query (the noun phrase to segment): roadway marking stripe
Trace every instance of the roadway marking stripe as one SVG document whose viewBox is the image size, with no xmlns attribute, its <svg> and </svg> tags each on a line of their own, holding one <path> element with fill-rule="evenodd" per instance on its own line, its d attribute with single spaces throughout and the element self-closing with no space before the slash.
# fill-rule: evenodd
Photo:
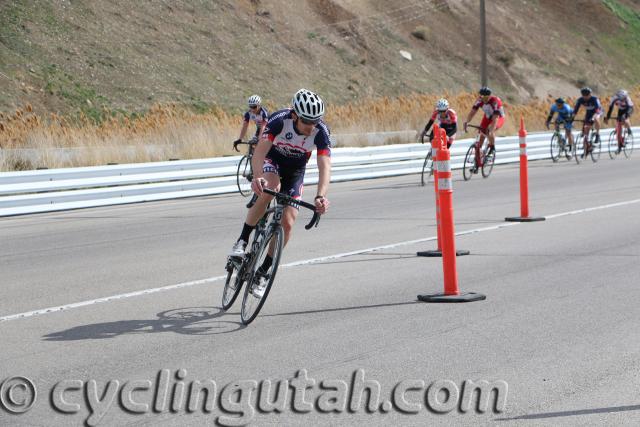
<svg viewBox="0 0 640 427">
<path fill-rule="evenodd" d="M 572 211 L 549 215 L 545 216 L 546 219 L 551 219 L 571 215 L 609 208 L 629 205 L 639 203 L 640 199 L 632 200 L 621 202 L 604 205 L 593 207 L 576 210 Z"/>
<path fill-rule="evenodd" d="M 20 313 L 0 317 L 0 322 L 15 320 L 63 311 L 101 303 L 183 288 L 215 282 L 225 279 L 227 275 L 222 275 L 160 287 L 131 292 L 68 304 Z M 280 268 L 287 268 L 315 263 L 388 249 L 436 240 L 436 236 L 406 241 L 348 252 L 282 264 Z M 544 216 L 549 219 L 610 208 L 640 203 L 640 199 L 626 201 Z M 456 232 L 456 236 L 461 236 L 511 227 L 523 224 L 518 222 L 502 223 L 492 226 Z"/>
</svg>

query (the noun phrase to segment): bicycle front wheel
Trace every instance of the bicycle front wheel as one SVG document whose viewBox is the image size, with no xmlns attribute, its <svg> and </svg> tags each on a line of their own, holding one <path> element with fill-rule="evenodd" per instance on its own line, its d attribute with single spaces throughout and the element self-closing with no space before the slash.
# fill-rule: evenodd
<svg viewBox="0 0 640 427">
<path fill-rule="evenodd" d="M 590 153 L 592 161 L 595 163 L 599 160 L 601 151 L 601 142 L 597 135 L 598 134 L 596 134 L 592 132 L 590 139 L 590 144 L 591 148 Z"/>
<path fill-rule="evenodd" d="M 242 277 L 244 274 L 244 266 L 242 263 L 238 264 L 228 259 L 226 268 L 228 272 L 224 287 L 222 299 L 222 308 L 226 311 L 233 305 L 242 287 L 243 282 Z"/>
<path fill-rule="evenodd" d="M 484 159 L 484 161 L 482 167 L 482 176 L 485 178 L 489 177 L 492 171 L 494 165 L 495 157 L 495 149 L 493 148 L 489 148 L 489 150 L 487 154 Z"/>
<path fill-rule="evenodd" d="M 609 157 L 614 160 L 618 153 L 617 148 L 618 150 L 618 145 L 616 131 L 614 130 L 609 134 L 608 143 L 608 151 Z"/>
<path fill-rule="evenodd" d="M 237 186 L 239 191 L 241 195 L 245 197 L 251 194 L 251 180 L 253 179 L 251 165 L 251 158 L 245 154 L 241 159 L 238 165 L 237 172 Z"/>
<path fill-rule="evenodd" d="M 574 140 L 574 146 L 573 144 L 574 150 L 574 157 L 576 161 L 577 164 L 581 164 L 580 163 L 584 154 L 584 137 L 582 132 L 580 132 Z"/>
<path fill-rule="evenodd" d="M 476 150 L 475 143 L 469 147 L 465 157 L 463 168 L 463 177 L 466 182 L 471 179 L 473 172 L 472 170 L 475 166 L 475 156 Z"/>
<path fill-rule="evenodd" d="M 633 134 L 629 132 L 627 132 L 626 137 L 624 143 L 625 144 L 623 150 L 626 158 L 630 158 L 633 148 L 634 143 Z"/>
<path fill-rule="evenodd" d="M 279 225 L 271 230 L 264 240 L 257 252 L 254 256 L 256 257 L 252 272 L 245 288 L 241 312 L 241 320 L 244 325 L 250 324 L 259 313 L 265 302 L 272 286 L 276 275 L 284 245 L 284 229 Z M 267 255 L 269 247 L 273 247 L 272 264 L 268 271 L 264 273 L 264 289 L 259 291 L 260 274 L 256 273 Z"/>
<path fill-rule="evenodd" d="M 556 133 L 555 132 L 551 139 L 550 146 L 550 150 L 551 158 L 553 162 L 558 162 L 562 147 L 561 144 L 561 140 L 558 134 Z"/>
<path fill-rule="evenodd" d="M 430 150 L 429 152 L 426 156 L 423 165 L 421 175 L 421 186 L 425 186 L 433 172 L 433 164 L 431 152 Z"/>
</svg>

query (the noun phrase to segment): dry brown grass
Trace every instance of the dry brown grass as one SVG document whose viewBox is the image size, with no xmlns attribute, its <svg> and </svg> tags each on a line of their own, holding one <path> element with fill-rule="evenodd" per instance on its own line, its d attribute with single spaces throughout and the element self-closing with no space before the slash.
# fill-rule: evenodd
<svg viewBox="0 0 640 427">
<path fill-rule="evenodd" d="M 231 143 L 238 135 L 241 124 L 241 115 L 231 115 L 220 109 L 214 109 L 201 115 L 176 105 L 157 105 L 141 116 L 131 119 L 118 114 L 98 125 L 83 117 L 73 120 L 53 114 L 46 118 L 35 115 L 30 105 L 11 114 L 0 113 L 0 146 L 5 149 L 28 148 L 38 153 L 35 159 L 27 160 L 18 157 L 0 156 L 0 170 L 28 169 L 38 167 L 67 167 L 97 165 L 111 163 L 158 161 L 174 158 L 186 159 L 212 157 L 233 154 Z M 375 98 L 362 100 L 355 103 L 329 107 L 326 120 L 334 133 L 351 133 L 422 129 L 439 95 L 413 94 L 396 98 Z M 507 115 L 506 123 L 499 134 L 510 135 L 517 133 L 520 115 L 524 116 L 528 131 L 542 130 L 552 98 L 543 100 L 536 100 L 524 105 L 505 104 Z M 454 95 L 444 94 L 458 114 L 460 123 L 464 120 L 476 96 L 468 92 Z M 72 148 L 83 147 L 81 155 L 63 159 L 53 155 L 53 148 Z M 640 99 L 640 87 L 632 91 L 631 98 Z M 603 105 L 608 106 L 609 98 L 603 98 Z M 474 122 L 479 122 L 481 114 L 477 113 Z M 458 138 L 470 136 L 459 134 Z M 569 99 L 572 105 L 576 99 Z"/>
</svg>

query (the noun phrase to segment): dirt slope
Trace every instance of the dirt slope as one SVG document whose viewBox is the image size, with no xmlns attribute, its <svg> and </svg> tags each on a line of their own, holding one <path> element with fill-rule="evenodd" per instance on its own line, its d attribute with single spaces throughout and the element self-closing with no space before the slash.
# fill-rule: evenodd
<svg viewBox="0 0 640 427">
<path fill-rule="evenodd" d="M 281 106 L 298 87 L 308 87 L 321 93 L 328 102 L 341 103 L 361 98 L 416 92 L 439 93 L 473 89 L 479 86 L 479 53 L 478 0 L 217 0 L 213 1 L 181 0 L 29 0 L 4 0 L 0 2 L 0 111 L 31 103 L 37 112 L 73 112 L 79 110 L 97 118 L 103 109 L 142 110 L 157 102 L 182 102 L 203 109 L 214 103 L 232 111 L 241 108 L 247 95 L 257 93 Z M 622 86 L 636 85 L 640 70 L 640 0 L 487 0 L 490 85 L 501 91 L 507 100 L 516 101 L 536 96 L 575 94 L 575 88 L 587 84 L 604 93 Z M 399 50 L 411 53 L 411 60 L 404 59 Z"/>
</svg>

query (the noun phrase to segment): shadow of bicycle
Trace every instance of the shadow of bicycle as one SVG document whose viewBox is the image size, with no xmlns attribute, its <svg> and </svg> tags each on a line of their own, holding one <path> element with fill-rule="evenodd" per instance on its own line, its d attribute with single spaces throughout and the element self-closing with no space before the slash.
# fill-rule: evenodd
<svg viewBox="0 0 640 427">
<path fill-rule="evenodd" d="M 114 338 L 123 335 L 161 333 L 173 333 L 187 335 L 212 335 L 230 333 L 243 329 L 244 325 L 239 322 L 218 319 L 226 313 L 220 307 L 190 307 L 169 310 L 158 313 L 156 319 L 142 320 L 125 320 L 77 326 L 63 331 L 53 333 L 43 336 L 44 341 L 67 341 Z"/>
</svg>

